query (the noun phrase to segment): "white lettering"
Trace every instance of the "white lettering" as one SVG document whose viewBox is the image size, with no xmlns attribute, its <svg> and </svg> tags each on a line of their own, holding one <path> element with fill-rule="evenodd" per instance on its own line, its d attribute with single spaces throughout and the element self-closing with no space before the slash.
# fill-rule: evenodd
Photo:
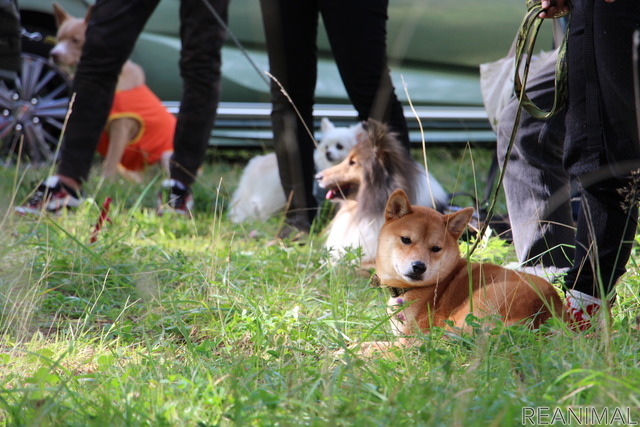
<svg viewBox="0 0 640 427">
<path fill-rule="evenodd" d="M 563 412 L 562 408 L 556 408 L 553 412 L 551 417 L 550 424 L 562 423 L 564 425 L 568 424 L 564 416 L 564 412 Z"/>
<path fill-rule="evenodd" d="M 533 417 L 534 417 L 536 411 L 535 409 L 537 408 L 527 407 L 523 407 L 521 411 L 521 424 L 526 426 L 529 422 L 532 425 L 534 425 Z"/>
<path fill-rule="evenodd" d="M 623 407 L 609 408 L 607 407 L 599 408 L 589 406 L 585 407 L 549 408 L 551 407 L 521 407 L 521 425 L 639 425 L 637 421 L 633 420 L 630 407 L 622 408 Z"/>
</svg>

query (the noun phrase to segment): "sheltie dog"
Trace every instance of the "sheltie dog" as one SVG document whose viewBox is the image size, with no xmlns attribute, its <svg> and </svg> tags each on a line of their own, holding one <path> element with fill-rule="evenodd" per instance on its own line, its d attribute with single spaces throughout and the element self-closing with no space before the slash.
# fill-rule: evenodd
<svg viewBox="0 0 640 427">
<path fill-rule="evenodd" d="M 338 211 L 328 227 L 328 233 L 325 246 L 330 251 L 332 259 L 337 259 L 343 256 L 347 248 L 362 248 L 361 266 L 369 269 L 374 263 L 379 232 L 384 222 L 385 205 L 392 192 L 397 189 L 403 189 L 414 204 L 436 208 L 444 208 L 449 200 L 447 194 L 437 180 L 425 171 L 419 163 L 410 158 L 410 154 L 385 124 L 370 119 L 363 123 L 365 133 L 361 139 L 351 150 L 342 162 L 319 173 L 315 177 L 320 187 L 327 190 L 326 198 L 340 205 Z"/>
</svg>

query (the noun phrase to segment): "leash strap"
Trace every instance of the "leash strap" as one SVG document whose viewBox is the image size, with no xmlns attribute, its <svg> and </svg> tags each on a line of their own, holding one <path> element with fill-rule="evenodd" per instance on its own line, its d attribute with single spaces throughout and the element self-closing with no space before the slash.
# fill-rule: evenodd
<svg viewBox="0 0 640 427">
<path fill-rule="evenodd" d="M 534 118 L 543 120 L 551 117 L 563 108 L 566 99 L 567 87 L 566 39 L 568 32 L 568 25 L 565 31 L 565 35 L 560 44 L 555 69 L 555 92 L 553 105 L 549 111 L 545 111 L 530 100 L 525 90 L 529 72 L 530 62 L 533 55 L 536 39 L 543 20 L 538 15 L 543 11 L 540 0 L 527 0 L 527 6 L 528 10 L 521 25 L 516 44 L 514 87 L 516 95 L 521 99 L 521 106 Z M 523 78 L 520 77 L 520 69 L 524 58 Z"/>
<path fill-rule="evenodd" d="M 514 89 L 518 99 L 518 106 L 509 142 L 497 183 L 487 210 L 486 218 L 479 231 L 476 240 L 466 256 L 470 257 L 482 240 L 493 217 L 496 203 L 509 159 L 511 155 L 523 109 L 527 111 L 532 117 L 543 120 L 549 118 L 561 110 L 565 102 L 567 90 L 566 40 L 569 29 L 568 24 L 560 46 L 556 63 L 555 81 L 554 85 L 555 89 L 554 102 L 551 110 L 545 111 L 533 103 L 526 94 L 526 87 L 532 55 L 534 51 L 535 43 L 541 25 L 544 20 L 538 16 L 543 11 L 540 0 L 527 0 L 527 12 L 521 24 L 516 42 L 516 53 L 515 66 Z M 523 76 L 521 80 L 519 71 L 524 58 Z"/>
</svg>

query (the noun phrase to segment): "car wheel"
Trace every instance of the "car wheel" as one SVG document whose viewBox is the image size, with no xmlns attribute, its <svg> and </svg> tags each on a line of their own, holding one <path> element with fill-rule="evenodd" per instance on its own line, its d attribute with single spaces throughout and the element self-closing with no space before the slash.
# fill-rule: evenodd
<svg viewBox="0 0 640 427">
<path fill-rule="evenodd" d="M 54 160 L 67 111 L 71 93 L 71 84 L 66 74 L 45 58 L 37 55 L 22 53 L 22 69 L 19 77 L 13 82 L 0 80 L 0 154 L 8 163 L 17 160 L 25 160 L 36 166 L 47 164 Z"/>
</svg>

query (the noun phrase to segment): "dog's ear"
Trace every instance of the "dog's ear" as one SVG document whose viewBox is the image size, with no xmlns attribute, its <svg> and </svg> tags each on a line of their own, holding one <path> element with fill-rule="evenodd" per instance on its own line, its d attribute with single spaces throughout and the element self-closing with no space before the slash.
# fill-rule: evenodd
<svg viewBox="0 0 640 427">
<path fill-rule="evenodd" d="M 355 125 L 351 126 L 351 128 L 354 132 L 356 143 L 359 143 L 367 139 L 367 133 L 363 125 L 364 122 L 360 122 Z"/>
<path fill-rule="evenodd" d="M 410 202 L 405 192 L 401 189 L 396 189 L 391 195 L 388 199 L 385 211 L 385 220 L 388 221 L 401 218 L 404 216 L 413 212 Z"/>
<path fill-rule="evenodd" d="M 92 16 L 94 6 L 92 5 L 90 6 L 89 6 L 85 15 L 85 19 L 84 17 L 85 23 L 87 23 L 88 24 L 91 18 L 91 14 Z"/>
<path fill-rule="evenodd" d="M 55 2 L 51 5 L 53 6 L 53 10 L 56 23 L 56 27 L 60 27 L 60 26 L 63 22 L 71 17 L 62 7 L 62 6 Z"/>
<path fill-rule="evenodd" d="M 363 122 L 363 128 L 366 132 L 373 146 L 376 147 L 380 146 L 383 141 L 389 132 L 389 128 L 384 124 L 376 120 L 369 118 L 367 122 Z"/>
<path fill-rule="evenodd" d="M 467 207 L 459 211 L 445 216 L 445 222 L 447 226 L 448 231 L 457 239 L 461 236 L 472 217 L 474 210 L 472 207 Z"/>
<path fill-rule="evenodd" d="M 321 119 L 321 131 L 323 135 L 323 136 L 328 132 L 334 129 L 335 127 L 331 121 L 327 118 L 325 117 Z"/>
</svg>

